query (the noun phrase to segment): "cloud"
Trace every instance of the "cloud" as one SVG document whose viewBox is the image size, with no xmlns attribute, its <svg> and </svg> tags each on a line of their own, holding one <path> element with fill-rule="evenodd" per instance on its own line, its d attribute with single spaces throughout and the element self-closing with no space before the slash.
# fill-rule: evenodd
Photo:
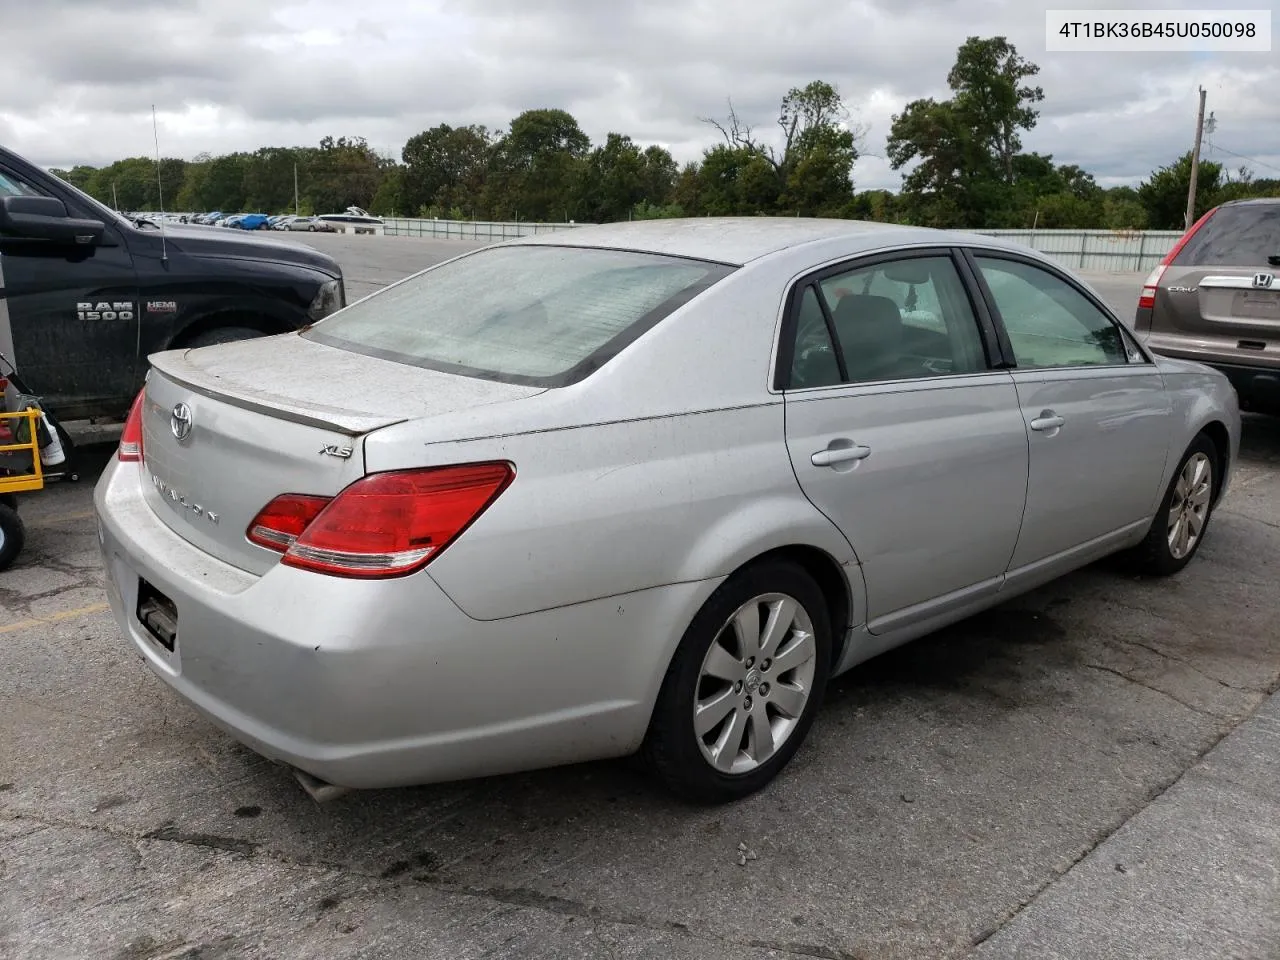
<svg viewBox="0 0 1280 960">
<path fill-rule="evenodd" d="M 1192 141 L 1197 85 L 1204 84 L 1217 119 L 1216 145 L 1280 169 L 1280 102 L 1270 95 L 1280 81 L 1280 68 L 1271 54 L 1050 54 L 1045 51 L 1045 3 L 1009 0 L 790 0 L 785 6 L 763 0 L 507 0 L 363 0 L 357 5 L 324 0 L 0 0 L 6 55 L 0 62 L 0 135 L 5 145 L 44 165 L 100 164 L 153 150 L 149 110 L 156 104 L 164 153 L 180 156 L 316 142 L 326 134 L 361 136 L 396 157 L 408 136 L 441 122 L 502 127 L 523 109 L 553 106 L 570 110 L 596 142 L 613 130 L 669 147 L 681 161 L 696 159 L 719 135 L 700 118 L 725 116 L 729 97 L 740 117 L 765 135 L 772 131 L 779 101 L 789 88 L 820 78 L 836 83 L 867 136 L 855 174 L 859 187 L 896 187 L 901 179 L 882 157 L 892 117 L 914 98 L 947 95 L 946 78 L 957 48 L 969 36 L 1007 35 L 1042 70 L 1036 81 L 1046 90 L 1038 127 L 1024 136 L 1024 146 L 1085 167 L 1109 182 L 1130 182 L 1183 153 Z M 1109 9 L 1112 1 L 1074 5 Z M 1197 4 L 1163 0 L 1161 7 Z"/>
</svg>

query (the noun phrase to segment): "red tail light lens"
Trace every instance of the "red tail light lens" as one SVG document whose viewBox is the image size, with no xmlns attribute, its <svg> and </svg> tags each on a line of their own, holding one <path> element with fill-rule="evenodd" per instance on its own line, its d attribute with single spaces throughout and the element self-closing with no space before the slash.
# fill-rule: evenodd
<svg viewBox="0 0 1280 960">
<path fill-rule="evenodd" d="M 145 395 L 145 388 L 135 399 L 131 407 L 122 432 L 117 453 L 120 462 L 142 462 L 144 458 L 142 424 L 142 411 Z"/>
<path fill-rule="evenodd" d="M 1161 279 L 1165 271 L 1195 234 L 1218 211 L 1216 207 L 1207 212 L 1184 233 L 1147 278 L 1141 291 L 1138 305 L 1139 309 L 1150 309 L 1155 307 L 1155 299 Z"/>
<path fill-rule="evenodd" d="M 261 510 L 251 523 L 246 535 L 250 542 L 262 547 L 283 552 L 293 544 L 307 527 L 324 509 L 331 502 L 331 498 L 296 494 L 287 494 L 278 497 Z"/>
<path fill-rule="evenodd" d="M 486 510 L 511 482 L 515 473 L 510 463 L 498 462 L 372 474 L 351 485 L 330 502 L 322 498 L 287 495 L 272 502 L 256 517 L 248 535 L 253 543 L 284 552 L 283 564 L 335 576 L 371 578 L 396 576 L 414 572 L 433 560 Z"/>
</svg>

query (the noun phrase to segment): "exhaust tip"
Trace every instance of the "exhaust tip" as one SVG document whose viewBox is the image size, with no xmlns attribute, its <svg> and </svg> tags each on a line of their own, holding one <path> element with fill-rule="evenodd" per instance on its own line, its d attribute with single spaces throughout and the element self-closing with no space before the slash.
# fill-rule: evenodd
<svg viewBox="0 0 1280 960">
<path fill-rule="evenodd" d="M 297 768 L 291 768 L 295 777 L 311 798 L 318 803 L 325 803 L 331 801 L 351 792 L 352 788 L 335 785 L 319 779 Z"/>
</svg>

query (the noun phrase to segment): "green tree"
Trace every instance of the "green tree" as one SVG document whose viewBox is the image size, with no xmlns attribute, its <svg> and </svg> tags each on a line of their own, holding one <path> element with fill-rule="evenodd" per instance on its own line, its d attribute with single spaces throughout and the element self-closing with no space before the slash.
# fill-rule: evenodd
<svg viewBox="0 0 1280 960">
<path fill-rule="evenodd" d="M 644 168 L 643 173 L 643 196 L 648 203 L 664 206 L 669 204 L 680 169 L 670 152 L 661 146 L 651 145 L 643 153 Z"/>
<path fill-rule="evenodd" d="M 590 141 L 571 114 L 559 109 L 536 109 L 525 111 L 512 121 L 507 132 L 495 145 L 491 170 L 486 183 L 485 200 L 491 216 L 501 219 L 548 220 L 574 219 L 571 195 L 574 184 L 580 181 L 580 168 L 591 147 Z"/>
<path fill-rule="evenodd" d="M 914 163 L 914 167 L 903 176 L 902 197 L 904 210 L 912 222 L 935 227 L 981 226 L 971 184 L 973 172 L 969 166 L 972 149 L 973 134 L 949 101 L 920 99 L 907 104 L 902 113 L 894 116 L 887 144 L 887 155 L 893 169 L 898 170 Z"/>
<path fill-rule="evenodd" d="M 1138 188 L 1138 197 L 1146 210 L 1148 223 L 1152 229 L 1182 229 L 1185 225 L 1185 215 L 1190 184 L 1191 154 L 1189 150 L 1172 164 L 1157 169 Z M 1202 160 L 1199 165 L 1195 213 L 1196 219 L 1219 202 L 1223 171 L 1222 164 Z"/>
<path fill-rule="evenodd" d="M 474 207 L 480 198 L 493 146 L 493 134 L 484 126 L 452 127 L 445 123 L 412 136 L 402 150 L 403 167 L 401 189 L 401 199 L 406 208 L 415 211 L 422 207 Z"/>
<path fill-rule="evenodd" d="M 583 219 L 598 222 L 612 222 L 626 219 L 634 207 L 646 198 L 646 160 L 640 149 L 629 136 L 609 132 L 604 144 L 595 148 L 582 163 L 573 205 Z"/>
<path fill-rule="evenodd" d="M 369 208 L 382 180 L 387 163 L 374 152 L 363 137 L 329 137 L 322 138 L 318 150 L 311 156 L 307 174 L 307 191 L 313 207 L 324 212 L 339 212 L 351 206 Z"/>
<path fill-rule="evenodd" d="M 704 202 L 710 211 L 731 211 L 737 213 L 793 213 L 803 215 L 831 214 L 847 205 L 853 196 L 852 167 L 858 156 L 857 142 L 862 132 L 847 125 L 848 111 L 835 87 L 824 81 L 814 81 L 801 88 L 792 88 L 781 101 L 777 123 L 782 133 L 780 149 L 764 141 L 738 117 L 731 103 L 727 120 L 707 120 L 719 129 L 726 143 L 706 154 L 702 166 L 708 196 Z"/>
<path fill-rule="evenodd" d="M 948 75 L 948 84 L 953 92 L 952 104 L 961 119 L 974 134 L 973 144 L 985 155 L 974 159 L 990 160 L 995 163 L 1007 183 L 1012 183 L 1014 178 L 1013 158 L 1021 151 L 1020 131 L 1035 128 L 1039 112 L 1031 105 L 1044 99 L 1043 88 L 1026 85 L 1024 81 L 1038 74 L 1040 67 L 1017 54 L 1015 46 L 1002 36 L 983 38 L 972 36 L 959 48 L 956 61 Z"/>
<path fill-rule="evenodd" d="M 958 50 L 956 62 L 947 76 L 953 97 L 946 100 L 923 99 L 910 102 L 901 114 L 895 115 L 888 140 L 888 156 L 894 170 L 910 167 L 903 180 L 904 206 L 912 220 L 932 226 L 974 228 L 1019 218 L 1021 208 L 1016 193 L 1011 191 L 1019 177 L 1020 133 L 1035 126 L 1039 114 L 1033 105 L 1043 99 L 1043 90 L 1023 82 L 1040 68 L 1018 55 L 1016 48 L 1003 37 L 983 38 L 971 37 Z"/>
<path fill-rule="evenodd" d="M 202 193 L 203 204 L 199 205 L 205 207 L 210 211 L 219 211 L 228 213 L 243 210 L 246 197 L 245 182 L 248 165 L 248 155 L 240 153 L 217 156 L 208 162 Z"/>
</svg>

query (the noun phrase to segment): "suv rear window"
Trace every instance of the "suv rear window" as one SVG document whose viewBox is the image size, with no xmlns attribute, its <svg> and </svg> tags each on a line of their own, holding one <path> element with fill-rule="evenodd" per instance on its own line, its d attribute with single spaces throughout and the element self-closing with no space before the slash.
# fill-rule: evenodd
<svg viewBox="0 0 1280 960">
<path fill-rule="evenodd" d="M 1269 257 L 1280 257 L 1280 203 L 1272 204 L 1250 204 L 1222 207 L 1191 237 L 1173 262 L 1180 266 L 1227 266 L 1258 267 L 1267 265 Z"/>
<path fill-rule="evenodd" d="M 556 246 L 518 245 L 484 250 L 429 269 L 350 306 L 317 324 L 303 336 L 318 342 L 372 356 L 448 372 L 534 386 L 564 386 L 588 375 L 666 316 L 733 271 L 732 267 L 717 263 L 626 251 Z"/>
</svg>

